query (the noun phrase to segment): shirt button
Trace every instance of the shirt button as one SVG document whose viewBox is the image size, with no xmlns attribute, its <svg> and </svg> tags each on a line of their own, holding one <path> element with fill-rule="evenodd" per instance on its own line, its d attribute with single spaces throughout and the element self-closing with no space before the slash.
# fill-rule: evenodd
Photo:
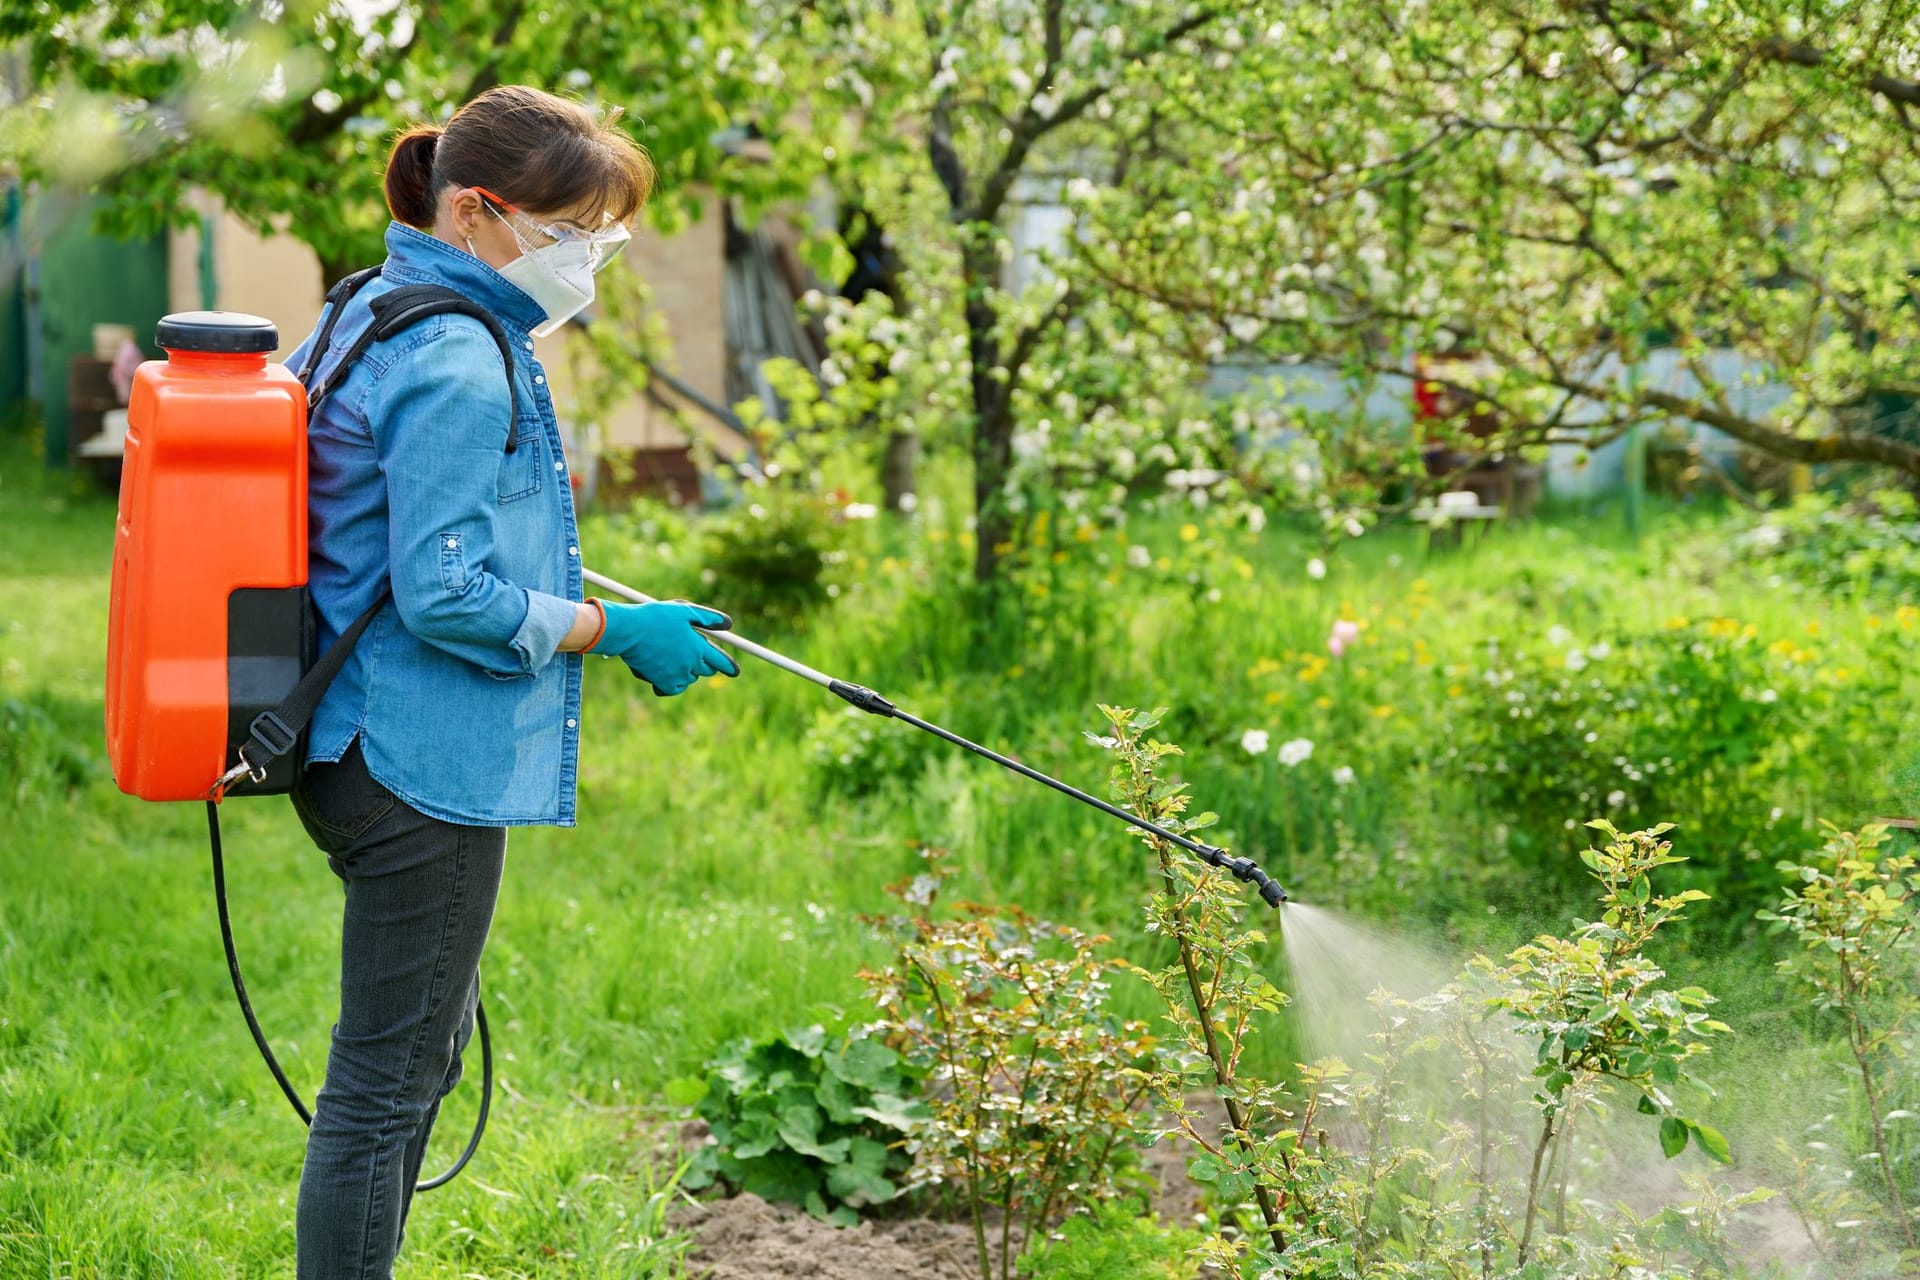
<svg viewBox="0 0 1920 1280">
<path fill-rule="evenodd" d="M 577 546 L 569 546 L 568 550 L 569 556 L 575 556 L 579 555 Z"/>
<path fill-rule="evenodd" d="M 535 345 L 531 339 L 525 340 L 525 348 L 530 351 L 534 349 Z"/>
<path fill-rule="evenodd" d="M 577 727 L 577 721 L 572 718 L 568 718 L 565 723 L 567 728 L 572 729 Z"/>
<path fill-rule="evenodd" d="M 564 470 L 564 462 L 562 461 L 556 460 L 554 464 L 554 469 L 556 472 Z"/>
<path fill-rule="evenodd" d="M 458 549 L 458 543 L 456 539 L 451 539 L 451 538 L 446 541 L 446 549 L 453 550 Z"/>
<path fill-rule="evenodd" d="M 535 375 L 534 379 L 535 385 L 544 385 L 545 381 L 544 375 Z"/>
</svg>

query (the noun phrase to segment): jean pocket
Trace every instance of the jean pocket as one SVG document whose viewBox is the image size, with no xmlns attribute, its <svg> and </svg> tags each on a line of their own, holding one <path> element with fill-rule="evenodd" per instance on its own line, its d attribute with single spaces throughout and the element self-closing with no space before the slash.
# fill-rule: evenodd
<svg viewBox="0 0 1920 1280">
<path fill-rule="evenodd" d="M 397 798 L 368 773 L 357 738 L 337 764 L 310 764 L 290 796 L 296 811 L 318 847 L 331 855 L 340 856 L 399 804 Z"/>
</svg>

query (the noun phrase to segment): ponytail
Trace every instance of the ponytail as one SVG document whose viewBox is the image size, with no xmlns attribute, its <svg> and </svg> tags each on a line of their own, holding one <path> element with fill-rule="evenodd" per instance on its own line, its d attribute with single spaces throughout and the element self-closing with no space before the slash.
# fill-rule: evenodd
<svg viewBox="0 0 1920 1280">
<path fill-rule="evenodd" d="M 384 183 L 388 206 L 395 219 L 422 230 L 431 230 L 436 218 L 436 192 L 434 178 L 434 160 L 442 129 L 432 125 L 419 125 L 408 130 L 397 139 L 389 157 Z"/>
</svg>

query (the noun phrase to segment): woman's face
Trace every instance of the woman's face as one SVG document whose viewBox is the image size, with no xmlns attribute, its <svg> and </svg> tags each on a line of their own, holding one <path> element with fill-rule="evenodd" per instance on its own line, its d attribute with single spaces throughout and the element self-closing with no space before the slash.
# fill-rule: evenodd
<svg viewBox="0 0 1920 1280">
<path fill-rule="evenodd" d="M 467 250 L 498 271 L 528 251 L 554 242 L 538 228 L 549 224 L 569 223 L 584 230 L 597 229 L 601 219 L 592 200 L 567 209 L 548 211 L 525 210 L 519 215 L 503 209 L 483 197 L 475 187 L 453 189 L 443 196 L 443 208 L 435 229 L 437 238 Z"/>
</svg>

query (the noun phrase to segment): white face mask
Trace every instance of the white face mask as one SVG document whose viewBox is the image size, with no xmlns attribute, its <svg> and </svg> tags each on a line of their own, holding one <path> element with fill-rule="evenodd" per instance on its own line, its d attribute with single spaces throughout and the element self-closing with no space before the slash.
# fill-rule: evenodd
<svg viewBox="0 0 1920 1280">
<path fill-rule="evenodd" d="M 594 234 L 564 225 L 543 226 L 526 219 L 531 227 L 556 242 L 531 248 L 521 227 L 487 203 L 483 205 L 510 228 L 523 255 L 498 269 L 500 274 L 527 294 L 546 312 L 546 319 L 530 331 L 536 336 L 549 336 L 593 301 L 595 295 L 594 274 L 618 255 L 630 238 L 626 226 L 614 222 Z M 514 209 L 515 219 L 525 219 L 525 215 Z"/>
<path fill-rule="evenodd" d="M 530 296 L 546 313 L 546 320 L 531 330 L 535 336 L 548 336 L 591 303 L 595 297 L 594 266 L 590 243 L 582 240 L 555 244 L 527 252 L 499 269 L 500 274 Z"/>
</svg>

